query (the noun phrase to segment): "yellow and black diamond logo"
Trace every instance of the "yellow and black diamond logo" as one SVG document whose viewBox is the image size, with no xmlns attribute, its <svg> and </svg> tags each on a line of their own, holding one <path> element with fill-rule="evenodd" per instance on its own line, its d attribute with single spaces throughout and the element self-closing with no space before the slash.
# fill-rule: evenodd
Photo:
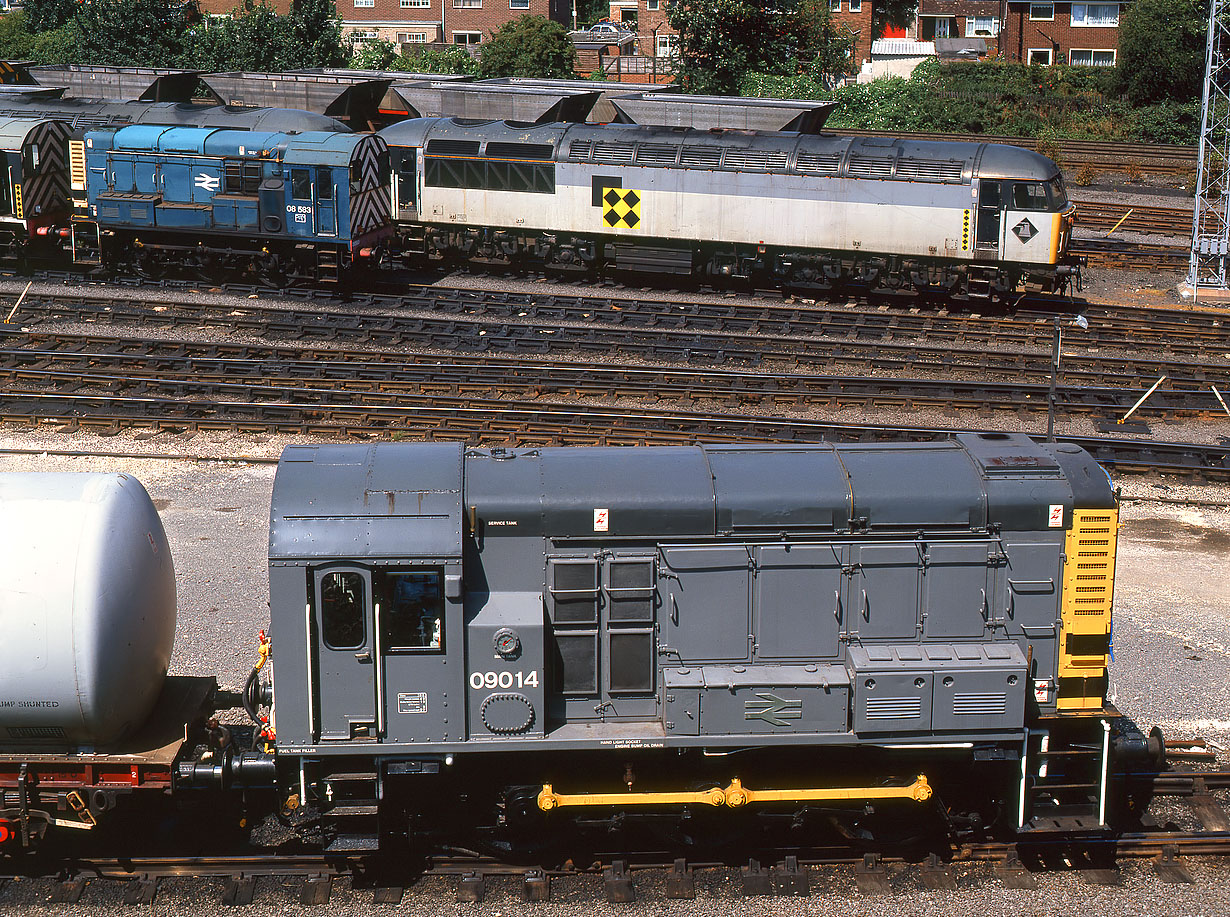
<svg viewBox="0 0 1230 917">
<path fill-rule="evenodd" d="M 635 189 L 607 188 L 603 193 L 603 221 L 609 228 L 622 228 L 635 229 L 641 221 L 640 211 L 641 195 Z"/>
</svg>

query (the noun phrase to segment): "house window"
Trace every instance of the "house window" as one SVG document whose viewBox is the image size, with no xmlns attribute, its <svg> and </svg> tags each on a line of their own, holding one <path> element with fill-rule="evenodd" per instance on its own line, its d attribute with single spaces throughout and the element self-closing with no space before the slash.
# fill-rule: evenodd
<svg viewBox="0 0 1230 917">
<path fill-rule="evenodd" d="M 831 12 L 841 12 L 841 0 L 830 0 L 829 7 Z"/>
<path fill-rule="evenodd" d="M 453 37 L 453 43 L 456 45 L 472 45 L 480 43 L 482 37 L 481 32 L 463 31 L 456 31 L 452 33 Z"/>
<path fill-rule="evenodd" d="M 1117 27 L 1119 23 L 1119 4 L 1078 4 L 1074 3 L 1071 7 L 1071 24 L 1075 27 Z"/>
<path fill-rule="evenodd" d="M 482 0 L 453 0 L 453 8 L 482 8 Z"/>
<path fill-rule="evenodd" d="M 426 43 L 427 39 L 427 34 L 422 32 L 402 32 L 397 34 L 397 41 L 399 44 L 414 43 Z"/>
<path fill-rule="evenodd" d="M 946 38 L 950 37 L 950 26 L 951 20 L 947 18 L 937 18 L 934 20 L 935 24 L 934 38 Z"/>
<path fill-rule="evenodd" d="M 1087 49 L 1079 50 L 1073 49 L 1070 53 L 1070 62 L 1072 66 L 1114 66 L 1116 62 L 1116 50 L 1091 50 Z"/>
<path fill-rule="evenodd" d="M 1029 49 L 1028 54 L 1028 63 L 1032 65 L 1040 65 L 1049 66 L 1052 62 L 1052 48 L 1043 48 L 1041 49 Z"/>
<path fill-rule="evenodd" d="M 678 44 L 678 36 L 675 34 L 660 34 L 656 36 L 655 47 L 655 56 L 661 58 L 671 57 L 675 54 Z"/>
<path fill-rule="evenodd" d="M 527 10 L 530 8 L 530 4 L 529 0 L 509 0 L 509 8 L 515 10 Z"/>
<path fill-rule="evenodd" d="M 861 13 L 862 0 L 849 0 L 848 5 L 848 9 L 850 13 Z"/>
<path fill-rule="evenodd" d="M 431 8 L 433 0 L 400 0 L 400 8 L 404 9 L 419 8 Z"/>
<path fill-rule="evenodd" d="M 984 16 L 966 18 L 966 36 L 984 36 L 993 37 L 998 35 L 1000 30 L 1000 23 L 998 17 Z"/>
<path fill-rule="evenodd" d="M 1031 3 L 1029 19 L 1032 21 L 1050 21 L 1054 19 L 1054 2 L 1050 3 Z"/>
<path fill-rule="evenodd" d="M 354 0 L 354 8 L 373 8 L 375 5 L 375 0 Z"/>
<path fill-rule="evenodd" d="M 660 0 L 646 0 L 646 9 L 649 11 L 656 11 L 660 10 Z"/>
</svg>

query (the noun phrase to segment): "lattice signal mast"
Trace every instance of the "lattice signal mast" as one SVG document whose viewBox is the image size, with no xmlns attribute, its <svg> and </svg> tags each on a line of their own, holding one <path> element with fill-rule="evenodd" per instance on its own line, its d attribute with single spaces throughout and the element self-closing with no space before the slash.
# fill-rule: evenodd
<svg viewBox="0 0 1230 917">
<path fill-rule="evenodd" d="M 1187 284 L 1194 296 L 1202 288 L 1227 292 L 1227 254 L 1230 247 L 1230 20 L 1229 0 L 1212 0 L 1208 34 L 1199 146 L 1198 172 L 1193 233 Z"/>
</svg>

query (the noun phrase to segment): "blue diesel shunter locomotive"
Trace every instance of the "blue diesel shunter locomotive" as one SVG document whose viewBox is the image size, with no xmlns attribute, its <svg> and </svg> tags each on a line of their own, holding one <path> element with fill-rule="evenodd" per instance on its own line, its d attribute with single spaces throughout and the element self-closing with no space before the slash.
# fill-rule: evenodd
<svg viewBox="0 0 1230 917">
<path fill-rule="evenodd" d="M 72 251 L 77 262 L 124 265 L 141 275 L 159 275 L 173 265 L 192 267 L 209 276 L 224 268 L 254 268 L 268 280 L 279 281 L 291 278 L 338 281 L 356 261 L 378 257 L 382 240 L 391 232 L 387 146 L 378 136 L 319 132 L 289 133 L 138 125 L 115 130 L 89 131 L 84 138 L 85 177 L 88 218 L 75 222 Z"/>
</svg>

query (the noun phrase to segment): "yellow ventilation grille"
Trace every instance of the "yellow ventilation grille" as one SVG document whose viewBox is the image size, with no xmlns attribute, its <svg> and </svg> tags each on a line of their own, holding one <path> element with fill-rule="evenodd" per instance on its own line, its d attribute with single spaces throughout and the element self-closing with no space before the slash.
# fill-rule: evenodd
<svg viewBox="0 0 1230 917">
<path fill-rule="evenodd" d="M 1092 510 L 1075 509 L 1073 515 L 1073 524 L 1066 537 L 1062 603 L 1062 626 L 1058 673 L 1059 683 L 1057 705 L 1059 710 L 1101 710 L 1104 702 L 1109 655 L 1118 517 L 1118 509 Z"/>
<path fill-rule="evenodd" d="M 84 191 L 86 187 L 86 164 L 85 147 L 83 141 L 69 141 L 70 172 L 70 186 L 73 191 Z"/>
</svg>

